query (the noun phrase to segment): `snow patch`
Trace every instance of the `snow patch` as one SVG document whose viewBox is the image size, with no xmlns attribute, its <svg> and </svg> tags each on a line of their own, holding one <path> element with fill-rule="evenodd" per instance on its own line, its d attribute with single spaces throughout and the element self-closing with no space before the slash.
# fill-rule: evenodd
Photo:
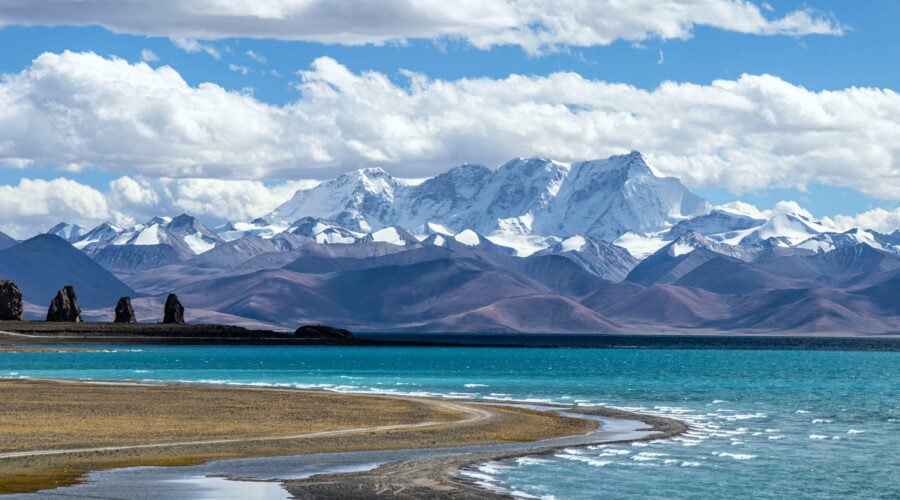
<svg viewBox="0 0 900 500">
<path fill-rule="evenodd" d="M 565 252 L 573 251 L 578 252 L 582 251 L 587 242 L 585 238 L 581 235 L 577 235 L 563 240 L 561 245 L 562 251 Z"/>
<path fill-rule="evenodd" d="M 187 235 L 183 238 L 185 242 L 194 254 L 201 254 L 212 249 L 216 246 L 214 242 L 206 241 L 201 233 L 197 232 L 197 233 Z"/>
<path fill-rule="evenodd" d="M 468 246 L 477 246 L 482 242 L 479 236 L 474 230 L 468 229 L 461 232 L 453 238 L 458 242 Z"/>
<path fill-rule="evenodd" d="M 160 244 L 159 229 L 159 224 L 152 224 L 152 225 L 140 231 L 136 237 L 130 242 L 134 245 L 155 245 Z"/>
<path fill-rule="evenodd" d="M 371 234 L 374 241 L 379 242 L 384 242 L 400 246 L 404 246 L 408 243 L 403 239 L 397 229 L 392 227 L 382 229 Z"/>
</svg>

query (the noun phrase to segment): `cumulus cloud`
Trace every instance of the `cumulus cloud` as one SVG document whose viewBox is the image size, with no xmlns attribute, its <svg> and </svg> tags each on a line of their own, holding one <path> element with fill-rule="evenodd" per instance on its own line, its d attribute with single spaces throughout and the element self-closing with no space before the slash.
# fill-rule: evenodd
<svg viewBox="0 0 900 500">
<path fill-rule="evenodd" d="M 35 232 L 35 228 L 48 228 L 62 216 L 67 217 L 71 223 L 90 224 L 99 220 L 104 220 L 112 217 L 105 195 L 90 187 L 68 179 L 59 178 L 49 181 L 43 180 L 21 179 L 18 185 L 0 185 L 0 228 L 9 235 L 18 238 L 31 237 Z"/>
<path fill-rule="evenodd" d="M 858 214 L 854 216 L 841 215 L 837 215 L 833 217 L 826 217 L 823 221 L 841 231 L 846 231 L 855 227 L 870 229 L 883 233 L 890 233 L 900 229 L 900 208 L 896 208 L 889 210 L 881 208 L 877 208 L 872 210 Z"/>
<path fill-rule="evenodd" d="M 800 215 L 808 219 L 815 220 L 814 216 L 797 202 L 792 200 L 784 200 L 777 202 L 773 209 L 766 209 L 762 210 L 752 204 L 741 201 L 735 201 L 714 207 L 715 208 L 752 217 L 758 219 L 767 219 L 779 214 L 795 214 Z M 829 223 L 827 227 L 833 227 Z"/>
<path fill-rule="evenodd" d="M 518 45 L 532 54 L 561 47 L 607 45 L 619 40 L 637 42 L 651 38 L 668 39 L 687 39 L 697 25 L 748 34 L 801 36 L 811 34 L 840 35 L 844 29 L 838 21 L 810 9 L 792 11 L 781 17 L 773 17 L 748 0 L 569 0 L 550 2 L 539 0 L 467 0 L 455 2 L 425 2 L 417 0 L 196 0 L 160 0 L 153 2 L 90 0 L 59 2 L 55 0 L 32 0 L 0 4 L 0 24 L 49 25 L 101 25 L 117 32 L 171 37 L 175 40 L 218 39 L 234 37 L 274 38 L 354 45 L 413 39 L 461 39 L 482 50 L 499 45 Z"/>
<path fill-rule="evenodd" d="M 314 187 L 319 181 L 306 180 L 285 182 L 270 186 L 260 181 L 248 181 L 199 178 L 184 179 L 162 178 L 153 179 L 140 177 L 124 176 L 113 181 L 107 196 L 109 207 L 126 215 L 138 223 L 157 215 L 176 215 L 184 212 L 197 216 L 220 220 L 250 220 L 264 215 L 288 200 L 297 190 Z"/>
<path fill-rule="evenodd" d="M 259 179 L 326 178 L 356 167 L 384 166 L 398 176 L 419 177 L 431 175 L 464 161 L 496 165 L 515 156 L 545 156 L 565 161 L 599 158 L 636 149 L 644 153 L 658 172 L 679 177 L 690 187 L 727 187 L 734 192 L 771 187 L 803 188 L 808 181 L 849 187 L 872 197 L 900 199 L 900 95 L 888 89 L 860 88 L 814 92 L 770 75 L 744 75 L 735 80 L 717 80 L 707 85 L 667 82 L 652 90 L 584 78 L 576 73 L 435 81 L 420 74 L 404 72 L 408 82 L 399 84 L 378 72 L 355 73 L 331 58 L 319 58 L 298 75 L 299 99 L 284 106 L 269 105 L 244 92 L 228 91 L 212 83 L 189 86 L 175 70 L 85 53 L 42 54 L 22 73 L 5 76 L 0 84 L 0 164 L 20 168 L 50 163 L 73 170 L 89 165 L 125 175 Z"/>
<path fill-rule="evenodd" d="M 16 238 L 28 238 L 39 232 L 43 232 L 60 222 L 68 222 L 89 228 L 106 221 L 122 226 L 128 226 L 148 220 L 154 216 L 187 213 L 215 222 L 227 220 L 250 220 L 264 215 L 286 201 L 299 189 L 307 189 L 317 185 L 318 181 L 308 180 L 284 182 L 269 186 L 260 181 L 239 181 L 208 179 L 180 179 L 164 178 L 150 179 L 141 177 L 123 176 L 110 182 L 108 189 L 102 191 L 70 179 L 60 178 L 51 181 L 23 179 L 16 186 L 0 185 L 0 230 Z"/>
</svg>

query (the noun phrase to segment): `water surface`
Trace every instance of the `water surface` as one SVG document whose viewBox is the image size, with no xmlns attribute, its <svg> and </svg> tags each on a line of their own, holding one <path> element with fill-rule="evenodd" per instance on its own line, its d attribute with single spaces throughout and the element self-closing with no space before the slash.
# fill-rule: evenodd
<svg viewBox="0 0 900 500">
<path fill-rule="evenodd" d="M 474 472 L 479 480 L 526 495 L 566 498 L 595 498 L 602 490 L 617 498 L 753 497 L 758 498 L 896 498 L 900 493 L 900 354 L 891 348 L 852 351 L 804 350 L 792 342 L 790 350 L 689 348 L 550 349 L 458 348 L 262 347 L 129 347 L 121 352 L 0 354 L 0 376 L 173 380 L 279 385 L 359 392 L 376 392 L 608 405 L 681 418 L 693 426 L 690 434 L 671 440 L 631 445 L 568 449 L 553 456 L 489 464 Z"/>
</svg>

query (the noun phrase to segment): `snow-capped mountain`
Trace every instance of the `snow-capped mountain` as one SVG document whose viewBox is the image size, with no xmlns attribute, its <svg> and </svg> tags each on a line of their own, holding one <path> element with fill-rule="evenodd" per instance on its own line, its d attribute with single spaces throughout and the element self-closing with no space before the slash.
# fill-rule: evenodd
<svg viewBox="0 0 900 500">
<path fill-rule="evenodd" d="M 55 235 L 67 241 L 71 242 L 81 237 L 85 233 L 86 229 L 81 226 L 62 222 L 48 230 L 47 234 Z"/>
<path fill-rule="evenodd" d="M 826 253 L 838 249 L 856 246 L 860 244 L 866 244 L 873 248 L 900 255 L 900 230 L 888 235 L 882 234 L 872 231 L 855 228 L 842 233 L 828 232 L 818 234 L 793 246 L 800 248 L 812 250 L 818 253 Z"/>
<path fill-rule="evenodd" d="M 579 264 L 592 273 L 605 279 L 616 282 L 620 281 L 637 265 L 638 260 L 632 257 L 628 251 L 621 247 L 580 233 L 534 254 L 535 256 L 548 255 L 557 255 L 566 257 Z"/>
<path fill-rule="evenodd" d="M 900 255 L 900 231 L 888 235 L 862 230 L 838 232 L 788 203 L 769 212 L 739 212 L 739 205 L 715 208 L 674 179 L 656 176 L 638 151 L 601 160 L 567 163 L 539 158 L 510 160 L 495 170 L 467 163 L 423 181 L 398 180 L 380 168 L 358 170 L 296 192 L 292 198 L 265 216 L 249 222 L 231 221 L 213 231 L 186 213 L 174 218 L 158 217 L 126 229 L 106 222 L 88 231 L 76 225 L 61 223 L 50 230 L 108 267 L 118 270 L 183 263 L 227 243 L 235 243 L 201 261 L 218 265 L 269 252 L 290 252 L 306 244 L 337 245 L 373 242 L 405 247 L 438 246 L 453 250 L 492 250 L 521 257 L 548 255 L 566 256 L 597 276 L 618 281 L 643 259 L 678 259 L 699 249 L 704 256 L 720 255 L 745 261 L 762 249 L 774 247 L 794 248 L 821 253 L 859 244 Z"/>
<path fill-rule="evenodd" d="M 708 214 L 685 220 L 676 224 L 662 235 L 662 239 L 668 241 L 674 240 L 687 233 L 692 231 L 720 242 L 744 237 L 749 231 L 766 223 L 766 219 L 760 219 L 726 210 L 715 209 Z"/>
<path fill-rule="evenodd" d="M 382 169 L 372 168 L 350 172 L 311 189 L 298 191 L 293 198 L 266 216 L 273 223 L 291 224 L 305 216 L 329 220 L 351 231 L 367 233 L 392 226 L 416 229 L 430 223 L 439 224 L 454 233 L 469 229 L 489 237 L 509 235 L 533 235 L 565 237 L 583 233 L 609 241 L 628 231 L 645 232 L 661 231 L 680 221 L 709 213 L 711 208 L 708 202 L 690 192 L 677 179 L 656 177 L 639 152 L 604 159 L 568 164 L 545 159 L 517 159 L 509 161 L 494 171 L 475 165 L 462 165 L 415 185 L 399 182 Z"/>
<path fill-rule="evenodd" d="M 70 235 L 66 240 L 74 246 L 92 256 L 96 255 L 104 249 L 111 246 L 144 246 L 169 245 L 177 252 L 188 256 L 204 253 L 225 241 L 194 217 L 184 214 L 174 218 L 164 217 L 155 217 L 143 224 L 139 224 L 126 229 L 120 228 L 107 222 L 101 224 L 87 232 L 78 231 L 78 227 L 62 223 L 54 227 L 49 234 Z"/>
</svg>

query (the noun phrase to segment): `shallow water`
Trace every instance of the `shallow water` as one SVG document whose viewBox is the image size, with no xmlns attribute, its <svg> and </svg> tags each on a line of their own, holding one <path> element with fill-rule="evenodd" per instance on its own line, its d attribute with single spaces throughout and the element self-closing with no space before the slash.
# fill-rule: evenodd
<svg viewBox="0 0 900 500">
<path fill-rule="evenodd" d="M 564 498 L 595 498 L 601 491 L 617 498 L 687 498 L 732 496 L 762 498 L 884 498 L 900 496 L 900 352 L 864 351 L 684 349 L 578 349 L 270 347 L 129 347 L 125 352 L 0 354 L 0 376 L 173 380 L 271 384 L 349 391 L 384 392 L 607 405 L 671 416 L 690 422 L 693 430 L 687 436 L 661 442 L 568 449 L 555 455 L 488 465 L 475 472 L 478 480 L 528 495 Z"/>
</svg>

